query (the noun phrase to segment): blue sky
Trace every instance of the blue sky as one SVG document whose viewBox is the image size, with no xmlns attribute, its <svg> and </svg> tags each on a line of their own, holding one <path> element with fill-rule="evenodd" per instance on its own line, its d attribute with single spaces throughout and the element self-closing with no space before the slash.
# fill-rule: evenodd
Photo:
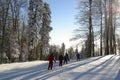
<svg viewBox="0 0 120 80">
<path fill-rule="evenodd" d="M 67 48 L 73 44 L 74 43 L 69 41 L 69 39 L 72 37 L 73 33 L 72 33 L 75 28 L 76 30 L 77 26 L 75 25 L 76 19 L 75 21 L 75 16 L 77 13 L 76 4 L 77 6 L 77 1 L 75 0 L 43 0 L 46 2 L 50 5 L 51 11 L 52 13 L 51 14 L 52 20 L 51 25 L 53 28 L 53 29 L 50 34 L 51 37 L 50 44 L 53 44 L 60 45 L 64 42 Z"/>
</svg>

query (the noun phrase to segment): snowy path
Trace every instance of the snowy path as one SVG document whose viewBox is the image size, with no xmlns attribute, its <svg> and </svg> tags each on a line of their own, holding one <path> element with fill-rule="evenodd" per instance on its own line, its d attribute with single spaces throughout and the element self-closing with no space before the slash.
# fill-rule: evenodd
<svg viewBox="0 0 120 80">
<path fill-rule="evenodd" d="M 58 63 L 59 62 L 55 63 L 54 68 L 53 70 L 47 70 L 47 64 L 49 64 L 45 61 L 40 61 L 30 62 L 20 63 L 6 64 L 0 65 L 0 80 L 120 80 L 120 56 L 114 55 L 107 55 L 109 56 L 99 57 L 90 58 L 88 59 L 79 61 L 79 62 L 74 61 L 70 63 L 65 65 L 62 67 L 58 67 Z"/>
</svg>

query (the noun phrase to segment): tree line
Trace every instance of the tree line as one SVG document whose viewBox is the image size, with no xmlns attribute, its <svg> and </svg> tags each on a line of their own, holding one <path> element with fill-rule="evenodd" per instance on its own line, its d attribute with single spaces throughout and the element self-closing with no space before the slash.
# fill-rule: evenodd
<svg viewBox="0 0 120 80">
<path fill-rule="evenodd" d="M 78 2 L 78 6 L 77 8 L 79 12 L 78 13 L 76 16 L 76 20 L 80 27 L 75 30 L 74 31 L 75 35 L 74 36 L 71 40 L 77 40 L 80 42 L 76 45 L 81 46 L 82 46 L 81 52 L 83 57 L 90 57 L 94 56 L 103 55 L 116 54 L 120 52 L 120 44 L 119 40 L 120 40 L 119 30 L 120 22 L 119 24 L 120 16 L 120 1 L 118 0 L 79 0 Z"/>
<path fill-rule="evenodd" d="M 49 5 L 41 0 L 0 0 L 0 63 L 13 62 L 19 61 L 23 61 L 40 60 L 44 58 L 49 52 L 48 53 L 49 47 L 49 40 L 50 38 L 49 33 L 52 29 L 51 25 L 50 27 L 51 19 L 51 11 Z"/>
</svg>

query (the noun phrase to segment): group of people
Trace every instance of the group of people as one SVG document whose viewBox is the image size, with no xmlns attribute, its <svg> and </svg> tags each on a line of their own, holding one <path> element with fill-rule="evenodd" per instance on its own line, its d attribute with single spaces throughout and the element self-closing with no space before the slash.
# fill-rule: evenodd
<svg viewBox="0 0 120 80">
<path fill-rule="evenodd" d="M 69 60 L 69 57 L 67 53 L 63 56 L 62 53 L 59 57 L 59 66 L 62 66 L 64 64 L 62 63 L 67 64 Z M 64 62 L 63 63 L 63 61 L 64 61 Z"/>
<path fill-rule="evenodd" d="M 58 59 L 59 61 L 59 65 L 61 68 L 63 64 L 67 64 L 69 60 L 69 56 L 67 52 L 64 56 L 61 54 L 60 54 Z M 53 66 L 53 62 L 57 62 L 56 61 L 53 54 L 50 54 L 48 58 L 49 63 L 48 68 L 48 70 L 52 70 Z M 77 60 L 78 61 L 80 61 L 80 54 L 78 53 L 76 54 Z"/>
</svg>

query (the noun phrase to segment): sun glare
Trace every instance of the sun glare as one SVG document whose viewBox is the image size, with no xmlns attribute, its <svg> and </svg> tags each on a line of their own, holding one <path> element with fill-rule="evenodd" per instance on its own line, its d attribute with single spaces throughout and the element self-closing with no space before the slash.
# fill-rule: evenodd
<svg viewBox="0 0 120 80">
<path fill-rule="evenodd" d="M 120 14 L 120 8 L 119 6 L 116 10 L 116 13 Z"/>
</svg>

